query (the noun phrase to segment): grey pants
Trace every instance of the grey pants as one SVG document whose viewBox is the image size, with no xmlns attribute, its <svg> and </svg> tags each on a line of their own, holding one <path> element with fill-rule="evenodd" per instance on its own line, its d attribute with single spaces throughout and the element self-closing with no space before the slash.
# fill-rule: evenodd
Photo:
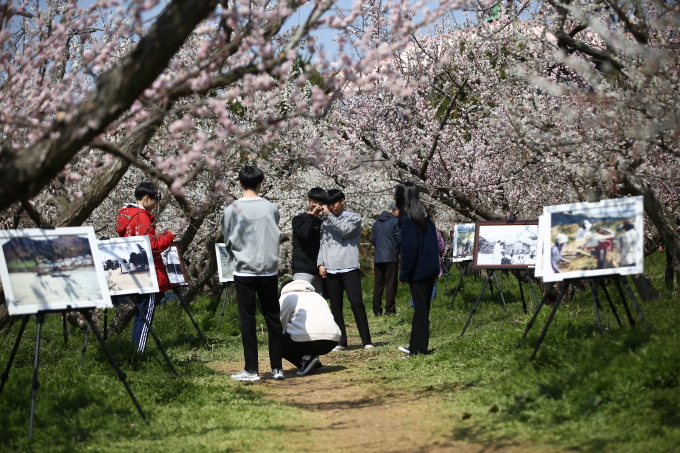
<svg viewBox="0 0 680 453">
<path fill-rule="evenodd" d="M 303 280 L 309 282 L 314 288 L 316 293 L 322 295 L 323 287 L 323 278 L 318 274 L 314 275 L 309 273 L 293 273 L 293 280 Z"/>
</svg>

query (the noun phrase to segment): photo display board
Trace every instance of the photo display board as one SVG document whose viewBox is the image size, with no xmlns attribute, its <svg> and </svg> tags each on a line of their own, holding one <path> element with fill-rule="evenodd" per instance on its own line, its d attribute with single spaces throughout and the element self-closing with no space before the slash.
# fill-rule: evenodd
<svg viewBox="0 0 680 453">
<path fill-rule="evenodd" d="M 161 255 L 170 283 L 172 287 L 186 286 L 190 285 L 183 258 L 176 243 L 174 243 L 167 249 L 161 253 Z"/>
<path fill-rule="evenodd" d="M 105 274 L 110 295 L 153 293 L 160 292 L 157 279 L 149 236 L 136 236 L 103 240 L 98 241 L 99 255 Z"/>
<path fill-rule="evenodd" d="M 540 220 L 541 259 L 536 268 L 536 275 L 541 277 L 547 282 L 561 281 L 570 278 L 584 278 L 617 274 L 621 275 L 642 274 L 644 265 L 644 250 L 643 197 L 631 197 L 590 203 L 579 203 L 545 207 Z"/>
<path fill-rule="evenodd" d="M 52 311 L 87 308 L 110 308 L 112 305 L 102 263 L 100 259 L 93 227 L 66 227 L 68 228 L 41 229 L 0 230 L 0 274 L 9 314 L 14 315 L 34 314 L 40 311 Z"/>
<path fill-rule="evenodd" d="M 475 233 L 475 225 L 473 222 L 468 224 L 457 224 L 454 226 L 452 243 L 453 245 L 453 250 L 452 261 L 459 262 L 473 260 L 474 255 Z"/>
<path fill-rule="evenodd" d="M 518 220 L 516 221 L 484 221 L 476 222 L 474 245 L 474 254 L 473 267 L 477 269 L 525 269 L 535 265 L 538 242 L 538 220 Z"/>
<path fill-rule="evenodd" d="M 226 245 L 222 243 L 216 243 L 215 246 L 218 269 L 219 281 L 222 282 L 234 282 L 234 277 L 233 273 L 234 269 L 234 262 L 230 258 L 228 254 L 226 249 Z"/>
</svg>

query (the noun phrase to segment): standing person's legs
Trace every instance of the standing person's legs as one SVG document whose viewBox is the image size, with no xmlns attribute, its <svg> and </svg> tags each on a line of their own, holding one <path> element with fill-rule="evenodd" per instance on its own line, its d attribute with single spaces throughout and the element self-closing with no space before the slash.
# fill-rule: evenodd
<svg viewBox="0 0 680 453">
<path fill-rule="evenodd" d="M 410 341 L 410 354 L 426 354 L 428 349 L 429 341 L 429 317 L 432 288 L 434 284 L 434 278 L 431 278 L 422 280 L 411 282 L 410 287 L 414 303 L 414 313 Z"/>
<path fill-rule="evenodd" d="M 137 302 L 142 312 L 141 316 L 135 308 L 135 316 L 133 321 L 132 334 L 132 339 L 134 343 L 138 345 L 137 352 L 142 353 L 144 352 L 148 336 L 148 328 L 142 316 L 145 318 L 150 326 L 153 320 L 156 304 L 159 298 L 160 293 L 151 293 L 149 294 L 141 294 L 137 295 Z"/>
<path fill-rule="evenodd" d="M 347 347 L 347 338 L 343 312 L 343 298 L 344 284 L 342 278 L 342 274 L 333 274 L 327 273 L 326 285 L 330 301 L 330 307 L 335 321 L 341 332 L 341 338 L 338 344 L 340 346 Z"/>
<path fill-rule="evenodd" d="M 255 316 L 256 308 L 256 293 L 257 281 L 253 281 L 259 277 L 250 277 L 234 276 L 234 281 L 236 293 L 236 300 L 239 313 L 242 342 L 244 350 L 245 370 L 251 372 L 257 372 L 259 368 L 258 365 L 258 357 Z"/>
<path fill-rule="evenodd" d="M 382 295 L 385 288 L 386 278 L 385 272 L 387 263 L 374 263 L 374 286 L 372 304 L 373 311 L 376 316 L 382 315 Z M 386 306 L 387 309 L 387 303 Z"/>
<path fill-rule="evenodd" d="M 278 300 L 278 293 L 277 276 L 268 276 L 264 277 L 253 277 L 257 282 L 257 294 L 260 307 L 268 329 L 268 344 L 271 368 L 282 369 L 282 364 L 281 340 L 282 332 L 282 326 L 280 320 L 280 306 Z"/>
<path fill-rule="evenodd" d="M 386 292 L 385 315 L 396 314 L 396 296 L 398 285 L 398 262 L 386 263 Z"/>
<path fill-rule="evenodd" d="M 362 298 L 360 271 L 358 270 L 353 270 L 341 274 L 346 290 L 348 300 L 349 300 L 360 336 L 363 345 L 372 344 L 365 307 Z"/>
<path fill-rule="evenodd" d="M 301 273 L 293 273 L 293 280 L 303 280 L 309 282 L 314 288 L 316 293 L 321 295 L 323 292 L 323 278 L 318 274 L 305 273 L 299 272 Z"/>
</svg>

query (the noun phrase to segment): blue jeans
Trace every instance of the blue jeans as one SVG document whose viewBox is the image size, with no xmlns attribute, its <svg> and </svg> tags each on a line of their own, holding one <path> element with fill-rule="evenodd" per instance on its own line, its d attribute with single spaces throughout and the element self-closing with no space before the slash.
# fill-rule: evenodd
<svg viewBox="0 0 680 453">
<path fill-rule="evenodd" d="M 437 292 L 437 283 L 438 279 L 436 277 L 434 280 L 434 284 L 431 296 L 431 300 L 433 300 L 436 298 Z M 410 303 L 410 307 L 413 308 L 414 306 L 413 296 L 411 296 Z"/>
</svg>

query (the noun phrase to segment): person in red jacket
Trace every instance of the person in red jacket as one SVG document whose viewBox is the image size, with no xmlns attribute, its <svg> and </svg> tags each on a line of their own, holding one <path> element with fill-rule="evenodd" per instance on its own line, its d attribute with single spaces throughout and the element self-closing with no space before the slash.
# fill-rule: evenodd
<svg viewBox="0 0 680 453">
<path fill-rule="evenodd" d="M 141 182 L 135 191 L 136 204 L 128 203 L 119 211 L 116 226 L 116 230 L 120 237 L 125 237 L 146 235 L 150 237 L 150 241 L 153 254 L 154 264 L 160 293 L 141 294 L 137 295 L 138 303 L 149 325 L 152 323 L 156 304 L 162 297 L 164 292 L 171 289 L 170 282 L 161 257 L 161 252 L 165 251 L 173 242 L 175 235 L 170 230 L 156 235 L 155 217 L 151 211 L 156 208 L 159 198 L 159 193 L 155 185 L 149 182 Z M 138 352 L 143 353 L 148 335 L 148 329 L 138 312 L 134 318 L 132 330 L 132 341 L 138 345 Z"/>
</svg>

